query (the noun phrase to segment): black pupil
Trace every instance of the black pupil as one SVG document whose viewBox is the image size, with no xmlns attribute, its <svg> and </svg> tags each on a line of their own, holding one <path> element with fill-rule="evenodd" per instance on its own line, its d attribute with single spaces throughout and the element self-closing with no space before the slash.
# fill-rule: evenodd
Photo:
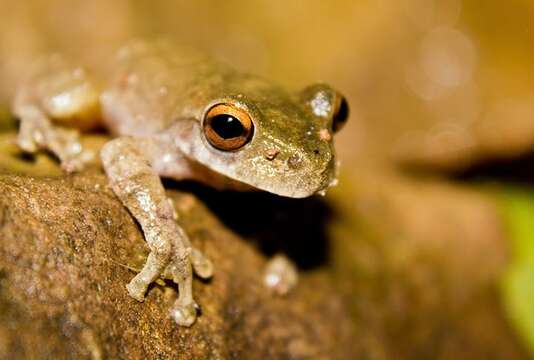
<svg viewBox="0 0 534 360">
<path fill-rule="evenodd" d="M 339 130 L 341 127 L 347 120 L 349 113 L 349 108 L 348 103 L 344 97 L 342 97 L 340 105 L 337 114 L 335 114 L 333 127 L 334 125 L 334 131 Z"/>
<path fill-rule="evenodd" d="M 213 117 L 210 122 L 212 128 L 221 138 L 225 139 L 229 139 L 241 136 L 244 134 L 245 130 L 242 124 L 238 119 L 231 115 L 221 114 Z"/>
</svg>

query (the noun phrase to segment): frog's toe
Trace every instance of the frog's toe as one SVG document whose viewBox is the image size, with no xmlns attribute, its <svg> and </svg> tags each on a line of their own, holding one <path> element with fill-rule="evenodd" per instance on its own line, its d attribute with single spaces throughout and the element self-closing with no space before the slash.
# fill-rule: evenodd
<svg viewBox="0 0 534 360">
<path fill-rule="evenodd" d="M 146 291 L 146 287 L 134 278 L 130 283 L 126 285 L 126 289 L 127 289 L 129 295 L 136 300 L 140 302 L 143 302 L 145 297 L 144 296 Z"/>
<path fill-rule="evenodd" d="M 23 151 L 29 153 L 35 153 L 38 149 L 38 147 L 36 143 L 31 135 L 26 133 L 22 131 L 18 134 L 17 138 L 16 143 L 19 148 Z"/>
<path fill-rule="evenodd" d="M 272 291 L 276 294 L 282 296 L 287 294 L 298 284 L 298 272 L 294 264 L 284 255 L 278 254 L 269 261 L 264 272 L 264 284 Z"/>
<path fill-rule="evenodd" d="M 94 152 L 85 150 L 80 153 L 74 156 L 70 156 L 65 159 L 61 161 L 61 167 L 65 172 L 69 173 L 78 172 L 84 170 L 88 162 L 94 159 Z"/>
<path fill-rule="evenodd" d="M 191 254 L 191 262 L 193 266 L 194 271 L 200 278 L 207 279 L 212 278 L 214 270 L 213 267 L 213 263 L 197 249 L 193 247 Z"/>
<path fill-rule="evenodd" d="M 68 173 L 72 173 L 82 171 L 84 168 L 84 164 L 76 159 L 69 159 L 71 160 L 66 160 L 61 162 L 61 166 L 62 170 Z"/>
<path fill-rule="evenodd" d="M 189 327 L 195 322 L 197 314 L 197 310 L 198 306 L 193 302 L 188 304 L 175 306 L 171 311 L 171 315 L 177 324 L 181 326 Z"/>
</svg>

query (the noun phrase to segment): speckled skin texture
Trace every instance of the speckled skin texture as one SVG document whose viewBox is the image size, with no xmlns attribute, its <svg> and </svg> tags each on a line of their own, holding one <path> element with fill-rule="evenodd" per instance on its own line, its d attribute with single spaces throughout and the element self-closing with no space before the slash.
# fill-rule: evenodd
<svg viewBox="0 0 534 360">
<path fill-rule="evenodd" d="M 337 164 L 335 158 L 332 132 L 336 128 L 334 121 L 341 95 L 326 85 L 313 85 L 296 94 L 291 94 L 267 81 L 251 75 L 240 73 L 201 54 L 180 49 L 167 41 L 134 41 L 122 47 L 112 59 L 108 68 L 89 71 L 58 56 L 52 56 L 43 61 L 20 88 L 13 104 L 14 113 L 22 120 L 17 144 L 28 153 L 44 148 L 57 155 L 66 172 L 81 170 L 93 154 L 82 148 L 75 133 L 56 126 L 54 120 L 91 127 L 91 119 L 97 120 L 118 137 L 105 145 L 100 153 L 104 169 L 114 192 L 142 227 L 150 252 L 144 267 L 127 286 L 128 294 L 142 302 L 148 286 L 159 277 L 167 274 L 179 287 L 179 296 L 171 313 L 178 325 L 189 326 L 195 322 L 198 307 L 193 296 L 192 285 L 194 272 L 202 278 L 210 278 L 214 272 L 211 261 L 191 245 L 186 234 L 178 224 L 175 210 L 165 193 L 159 176 L 167 176 L 178 180 L 192 179 L 220 188 L 265 190 L 279 195 L 298 198 L 324 192 L 327 187 L 335 184 Z M 247 113 L 254 125 L 254 132 L 249 142 L 235 151 L 224 151 L 211 145 L 202 131 L 206 112 L 216 104 L 229 104 Z M 291 279 L 295 277 L 281 274 L 278 279 Z"/>
</svg>

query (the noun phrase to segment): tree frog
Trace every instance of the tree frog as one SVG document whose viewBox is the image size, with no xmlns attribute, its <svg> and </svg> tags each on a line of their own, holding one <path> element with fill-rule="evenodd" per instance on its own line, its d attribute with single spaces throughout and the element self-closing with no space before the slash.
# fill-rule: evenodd
<svg viewBox="0 0 534 360">
<path fill-rule="evenodd" d="M 139 223 L 150 251 L 144 267 L 126 286 L 129 295 L 139 301 L 143 301 L 148 286 L 160 276 L 170 277 L 179 286 L 179 295 L 170 313 L 178 325 L 189 326 L 196 320 L 197 309 L 192 290 L 193 272 L 204 279 L 213 275 L 213 265 L 199 250 L 193 247 L 178 221 L 173 205 L 166 196 L 160 177 L 196 180 L 220 189 L 261 190 L 288 197 L 300 198 L 323 192 L 336 182 L 337 163 L 334 154 L 333 136 L 347 120 L 348 106 L 344 97 L 326 84 L 314 84 L 296 93 L 289 93 L 274 84 L 259 77 L 238 72 L 227 65 L 195 51 L 186 50 L 166 40 L 149 41 L 137 40 L 128 43 L 107 59 L 105 66 L 91 69 L 79 66 L 58 55 L 53 55 L 41 61 L 19 88 L 13 102 L 13 112 L 21 120 L 17 143 L 25 151 L 47 150 L 58 157 L 64 170 L 68 172 L 82 170 L 91 154 L 83 149 L 79 141 L 79 131 L 100 125 L 115 136 L 100 150 L 100 158 L 112 190 Z M 281 262 L 278 258 L 267 283 L 284 288 Z M 284 276 L 293 282 L 295 276 Z"/>
</svg>

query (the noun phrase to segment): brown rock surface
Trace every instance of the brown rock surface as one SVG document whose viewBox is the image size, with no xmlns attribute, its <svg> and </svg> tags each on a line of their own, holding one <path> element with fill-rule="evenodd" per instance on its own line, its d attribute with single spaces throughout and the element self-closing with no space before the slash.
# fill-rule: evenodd
<svg viewBox="0 0 534 360">
<path fill-rule="evenodd" d="M 224 227 L 193 195 L 174 191 L 170 192 L 193 243 L 207 254 L 215 263 L 216 273 L 211 282 L 195 281 L 196 298 L 202 309 L 202 314 L 192 328 L 177 327 L 170 318 L 168 312 L 176 295 L 176 288 L 170 283 L 155 285 L 149 291 L 144 303 L 138 303 L 127 295 L 125 285 L 135 274 L 130 268 L 138 268 L 146 256 L 145 244 L 138 226 L 107 187 L 105 176 L 95 171 L 68 177 L 32 177 L 7 173 L 5 161 L 3 167 L 4 175 L 0 175 L 0 317 L 0 358 L 188 358 L 347 358 L 355 351 L 349 317 L 338 296 L 334 293 L 327 274 L 320 269 L 303 273 L 297 290 L 286 298 L 272 297 L 262 284 L 261 278 L 266 258 L 248 243 Z M 20 174 L 31 169 L 15 167 Z M 22 162 L 13 158 L 11 165 Z"/>
<path fill-rule="evenodd" d="M 437 180 L 419 180 L 378 169 L 361 169 L 356 178 L 345 177 L 332 193 L 333 208 L 316 199 L 304 203 L 261 194 L 225 194 L 191 186 L 193 193 L 169 190 L 193 243 L 214 260 L 218 271 L 212 282 L 195 281 L 196 296 L 203 314 L 191 329 L 179 328 L 167 316 L 177 291 L 171 283 L 154 285 L 141 305 L 128 297 L 124 287 L 144 261 L 147 251 L 137 224 L 108 189 L 105 178 L 97 168 L 76 176 L 63 176 L 52 159 L 42 154 L 33 162 L 19 156 L 12 144 L 13 134 L 4 134 L 0 140 L 0 263 L 0 358 L 16 356 L 30 358 L 163 358 L 179 354 L 184 358 L 353 358 L 358 355 L 373 358 L 526 358 L 505 318 L 498 294 L 499 280 L 508 265 L 507 239 L 495 202 L 483 192 Z M 267 257 L 256 249 L 261 248 L 270 255 L 280 247 L 304 268 L 297 291 L 286 298 L 272 297 L 261 284 L 261 276 Z M 84 137 L 86 147 L 97 147 L 105 138 Z M 323 265 L 335 269 L 333 277 Z M 352 326 L 356 326 L 358 336 L 354 337 Z M 256 240 L 256 246 L 245 240 Z"/>
</svg>

